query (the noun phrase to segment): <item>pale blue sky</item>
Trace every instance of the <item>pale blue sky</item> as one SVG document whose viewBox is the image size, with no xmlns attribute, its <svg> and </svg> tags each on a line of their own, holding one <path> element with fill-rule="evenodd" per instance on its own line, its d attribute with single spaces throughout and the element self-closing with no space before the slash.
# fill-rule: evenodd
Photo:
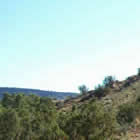
<svg viewBox="0 0 140 140">
<path fill-rule="evenodd" d="M 138 67 L 140 67 L 140 0 L 68 0 L 70 1 L 62 0 L 5 0 L 0 2 L 0 51 L 1 55 L 0 64 L 0 86 L 32 88 L 62 91 L 77 91 L 77 87 L 82 84 L 86 84 L 91 89 L 93 89 L 95 85 L 99 83 L 108 75 L 112 75 L 121 80 L 128 76 L 136 73 Z"/>
</svg>

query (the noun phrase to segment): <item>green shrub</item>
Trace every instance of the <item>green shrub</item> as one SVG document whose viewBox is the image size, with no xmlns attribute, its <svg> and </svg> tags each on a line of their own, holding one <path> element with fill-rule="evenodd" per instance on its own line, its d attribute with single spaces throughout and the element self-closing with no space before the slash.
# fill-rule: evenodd
<svg viewBox="0 0 140 140">
<path fill-rule="evenodd" d="M 0 139 L 13 140 L 21 139 L 21 140 L 25 139 L 26 140 L 54 140 L 59 139 L 57 140 L 63 139 L 61 140 L 65 139 L 67 140 L 67 135 L 60 128 L 57 122 L 57 113 L 55 105 L 50 98 L 40 97 L 33 95 L 26 96 L 22 94 L 16 94 L 12 95 L 8 94 L 4 94 L 4 96 L 1 102 L 0 111 Z"/>
<path fill-rule="evenodd" d="M 119 111 L 117 115 L 117 120 L 120 125 L 129 124 L 133 122 L 136 116 L 135 107 L 134 105 L 130 104 L 124 104 L 119 107 Z"/>
<path fill-rule="evenodd" d="M 103 88 L 103 86 L 99 84 L 96 88 L 95 86 L 95 90 L 94 93 L 96 97 L 100 98 L 104 96 L 105 96 L 104 86 Z"/>
<path fill-rule="evenodd" d="M 82 85 L 78 87 L 79 90 L 81 94 L 86 94 L 88 91 L 88 87 L 87 89 L 86 85 Z"/>
<path fill-rule="evenodd" d="M 112 85 L 115 81 L 116 80 L 115 77 L 111 76 L 109 76 L 105 77 L 105 79 L 103 81 L 103 85 L 106 87 L 111 87 Z"/>
<path fill-rule="evenodd" d="M 104 140 L 113 137 L 117 127 L 117 122 L 116 122 L 114 114 L 110 111 L 109 113 L 104 107 L 103 104 L 99 103 L 95 101 L 96 102 L 91 102 L 87 104 L 83 104 L 80 108 L 77 109 L 73 112 L 72 113 L 70 112 L 66 114 L 61 114 L 65 116 L 59 118 L 59 124 L 64 132 L 70 137 L 70 140 Z"/>
<path fill-rule="evenodd" d="M 140 68 L 138 68 L 138 72 L 137 75 L 140 76 Z"/>
<path fill-rule="evenodd" d="M 95 97 L 101 98 L 102 97 L 106 96 L 107 94 L 108 92 L 109 94 L 109 88 L 107 87 L 105 87 L 99 84 L 96 88 L 95 86 L 95 92 L 94 90 Z"/>
</svg>

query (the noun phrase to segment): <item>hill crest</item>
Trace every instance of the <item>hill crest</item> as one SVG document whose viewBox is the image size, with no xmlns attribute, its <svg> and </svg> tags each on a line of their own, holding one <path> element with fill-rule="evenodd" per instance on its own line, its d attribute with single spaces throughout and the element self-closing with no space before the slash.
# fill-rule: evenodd
<svg viewBox="0 0 140 140">
<path fill-rule="evenodd" d="M 26 95 L 33 94 L 43 97 L 55 98 L 60 100 L 64 99 L 68 96 L 72 97 L 76 97 L 77 95 L 76 93 L 68 92 L 61 92 L 51 91 L 36 89 L 23 88 L 7 87 L 0 87 L 0 97 L 2 97 L 4 93 L 8 93 L 12 94 L 17 93 L 25 93 Z"/>
</svg>

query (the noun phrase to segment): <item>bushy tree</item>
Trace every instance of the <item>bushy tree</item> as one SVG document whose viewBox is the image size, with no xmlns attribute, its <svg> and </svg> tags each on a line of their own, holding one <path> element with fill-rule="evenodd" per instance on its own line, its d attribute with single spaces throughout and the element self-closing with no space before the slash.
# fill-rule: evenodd
<svg viewBox="0 0 140 140">
<path fill-rule="evenodd" d="M 113 137 L 115 132 L 116 132 L 117 123 L 116 122 L 115 117 L 112 112 L 108 112 L 101 103 L 95 102 L 90 102 L 92 103 L 85 104 L 83 105 L 73 113 L 69 112 L 70 113 L 64 113 L 62 118 L 59 118 L 59 124 L 63 130 L 70 138 L 70 140 L 102 140 L 106 139 L 111 138 Z M 64 119 L 65 117 L 66 119 Z M 63 121 L 65 120 L 65 122 Z"/>
<path fill-rule="evenodd" d="M 137 75 L 140 76 L 140 68 L 138 68 L 138 72 Z"/>
<path fill-rule="evenodd" d="M 136 114 L 134 105 L 132 104 L 126 103 L 128 104 L 124 104 L 119 107 L 119 111 L 117 115 L 117 120 L 119 124 L 123 125 L 131 123 L 134 121 Z"/>
<path fill-rule="evenodd" d="M 111 87 L 112 85 L 115 81 L 115 77 L 111 76 L 109 76 L 105 77 L 105 79 L 103 81 L 103 85 L 106 87 Z"/>
<path fill-rule="evenodd" d="M 81 94 L 86 94 L 88 91 L 88 87 L 87 89 L 86 85 L 82 85 L 78 87 L 79 90 Z"/>
<path fill-rule="evenodd" d="M 0 113 L 0 139 L 2 140 L 6 139 L 7 140 L 11 140 L 16 138 L 19 130 L 20 130 L 20 121 L 18 115 L 16 111 L 12 109 L 5 109 L 4 112 Z"/>
<path fill-rule="evenodd" d="M 110 139 L 115 136 L 117 124 L 116 117 L 113 112 L 109 110 L 100 102 L 96 100 L 88 102 L 79 106 L 75 104 L 72 108 L 72 110 L 61 111 L 57 111 L 54 103 L 51 99 L 43 97 L 39 97 L 34 95 L 25 96 L 24 94 L 12 94 L 14 95 L 5 94 L 0 104 L 0 139 L 13 140 L 99 140 Z"/>
<path fill-rule="evenodd" d="M 99 84 L 97 87 L 95 87 L 94 93 L 96 97 L 100 98 L 104 96 L 105 96 L 105 90 L 104 86 L 103 86 Z"/>
<path fill-rule="evenodd" d="M 44 97 L 40 97 L 33 95 L 26 96 L 23 94 L 15 94 L 11 95 L 9 94 L 5 94 L 1 102 L 0 113 L 0 139 L 13 140 L 47 140 L 57 140 L 61 139 L 63 140 L 66 136 L 64 132 L 60 128 L 57 122 L 57 113 L 55 105 L 52 101 L 53 100 Z"/>
</svg>

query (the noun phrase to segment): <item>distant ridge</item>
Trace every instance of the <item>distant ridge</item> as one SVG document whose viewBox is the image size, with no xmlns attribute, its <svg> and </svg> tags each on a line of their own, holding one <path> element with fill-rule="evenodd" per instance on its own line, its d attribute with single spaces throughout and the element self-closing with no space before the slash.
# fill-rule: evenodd
<svg viewBox="0 0 140 140">
<path fill-rule="evenodd" d="M 21 88 L 11 87 L 0 87 L 0 95 L 1 99 L 3 95 L 5 93 L 15 94 L 16 93 L 23 93 L 27 95 L 32 94 L 37 95 L 42 97 L 46 97 L 60 99 L 64 99 L 68 96 L 75 97 L 78 95 L 76 93 L 68 92 L 61 92 L 51 91 L 36 89 Z"/>
</svg>

